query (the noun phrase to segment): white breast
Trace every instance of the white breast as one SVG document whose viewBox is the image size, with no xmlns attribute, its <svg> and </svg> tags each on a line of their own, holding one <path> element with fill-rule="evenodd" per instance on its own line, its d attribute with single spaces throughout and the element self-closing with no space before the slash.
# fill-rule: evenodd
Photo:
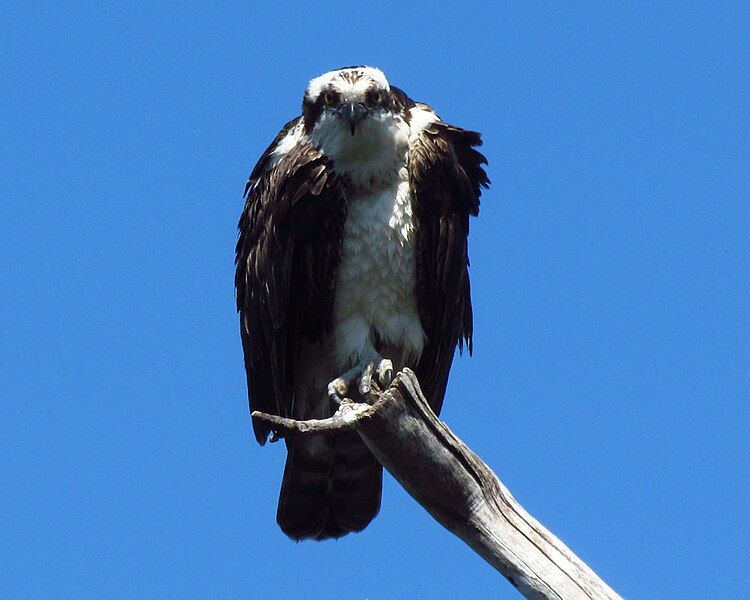
<svg viewBox="0 0 750 600">
<path fill-rule="evenodd" d="M 334 335 L 337 363 L 342 366 L 377 360 L 379 356 L 374 349 L 374 340 L 400 351 L 401 356 L 393 357 L 399 362 L 412 362 L 420 356 L 424 341 L 424 336 L 416 305 L 415 227 L 407 171 L 404 165 L 392 181 L 375 186 L 371 189 L 354 192 L 348 203 L 348 216 L 345 224 L 341 262 L 339 267 L 334 312 Z"/>
<path fill-rule="evenodd" d="M 343 234 L 342 258 L 337 274 L 332 343 L 337 368 L 342 371 L 354 365 L 390 358 L 396 364 L 414 367 L 424 345 L 424 335 L 418 313 L 416 299 L 415 230 L 407 168 L 410 127 L 401 117 L 388 112 L 376 111 L 359 125 L 354 136 L 338 117 L 327 111 L 321 116 L 310 135 L 311 143 L 332 159 L 335 170 L 349 181 L 348 211 Z M 390 355 L 382 356 L 376 349 L 382 350 L 386 347 Z"/>
</svg>

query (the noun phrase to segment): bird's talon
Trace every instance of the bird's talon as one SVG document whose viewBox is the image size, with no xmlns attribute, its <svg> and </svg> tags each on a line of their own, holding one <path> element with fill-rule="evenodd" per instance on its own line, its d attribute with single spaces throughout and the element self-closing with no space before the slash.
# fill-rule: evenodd
<svg viewBox="0 0 750 600">
<path fill-rule="evenodd" d="M 340 378 L 338 378 L 328 384 L 328 396 L 335 404 L 340 405 L 342 401 L 343 401 L 348 390 L 348 388 L 345 381 Z"/>
<path fill-rule="evenodd" d="M 349 387 L 362 372 L 362 366 L 356 366 L 332 381 L 328 385 L 328 395 L 331 400 L 339 406 L 349 392 Z"/>
<path fill-rule="evenodd" d="M 393 362 L 389 359 L 382 359 L 378 365 L 377 370 L 378 381 L 379 381 L 383 389 L 387 389 L 390 385 L 393 379 Z"/>
<path fill-rule="evenodd" d="M 370 392 L 372 388 L 372 380 L 373 374 L 375 367 L 374 363 L 368 363 L 365 368 L 360 378 L 359 389 L 359 393 L 363 396 L 367 396 Z"/>
</svg>

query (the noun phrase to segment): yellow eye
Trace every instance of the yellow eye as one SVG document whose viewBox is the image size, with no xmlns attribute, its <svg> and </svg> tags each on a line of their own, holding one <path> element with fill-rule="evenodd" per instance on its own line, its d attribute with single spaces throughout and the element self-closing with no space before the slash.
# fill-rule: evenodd
<svg viewBox="0 0 750 600">
<path fill-rule="evenodd" d="M 378 104 L 381 102 L 382 98 L 382 94 L 378 91 L 374 91 L 370 92 L 370 97 L 369 99 L 371 104 Z"/>
<path fill-rule="evenodd" d="M 324 93 L 323 97 L 323 101 L 326 106 L 330 106 L 334 104 L 334 94 L 328 91 Z"/>
</svg>

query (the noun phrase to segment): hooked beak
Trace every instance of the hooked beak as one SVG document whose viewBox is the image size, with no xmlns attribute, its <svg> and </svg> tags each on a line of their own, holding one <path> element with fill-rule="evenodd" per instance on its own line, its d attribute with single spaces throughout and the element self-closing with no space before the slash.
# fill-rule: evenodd
<svg viewBox="0 0 750 600">
<path fill-rule="evenodd" d="M 362 121 L 367 114 L 367 108 L 362 104 L 354 101 L 350 101 L 342 105 L 337 111 L 339 115 L 350 127 L 352 135 L 354 135 L 357 124 Z"/>
</svg>

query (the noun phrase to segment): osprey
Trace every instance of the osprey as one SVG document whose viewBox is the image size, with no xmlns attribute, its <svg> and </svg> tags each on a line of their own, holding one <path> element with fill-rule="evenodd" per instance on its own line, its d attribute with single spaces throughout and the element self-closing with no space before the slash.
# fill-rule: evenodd
<svg viewBox="0 0 750 600">
<path fill-rule="evenodd" d="M 333 70 L 312 80 L 304 93 L 301 115 L 288 122 L 260 158 L 247 182 L 236 250 L 236 292 L 251 409 L 299 419 L 328 418 L 355 380 L 364 392 L 372 376 L 387 386 L 395 369 L 413 368 L 435 413 L 440 412 L 455 348 L 471 347 L 472 325 L 467 246 L 470 215 L 478 215 L 480 191 L 490 183 L 483 169 L 486 160 L 474 147 L 481 145 L 480 134 L 443 123 L 430 106 L 412 100 L 377 69 L 360 66 Z M 293 539 L 325 539 L 364 529 L 380 508 L 382 468 L 354 431 L 332 435 L 286 438 L 287 456 L 276 519 L 282 530 Z M 267 424 L 253 424 L 258 443 L 264 444 L 270 432 Z"/>
</svg>

